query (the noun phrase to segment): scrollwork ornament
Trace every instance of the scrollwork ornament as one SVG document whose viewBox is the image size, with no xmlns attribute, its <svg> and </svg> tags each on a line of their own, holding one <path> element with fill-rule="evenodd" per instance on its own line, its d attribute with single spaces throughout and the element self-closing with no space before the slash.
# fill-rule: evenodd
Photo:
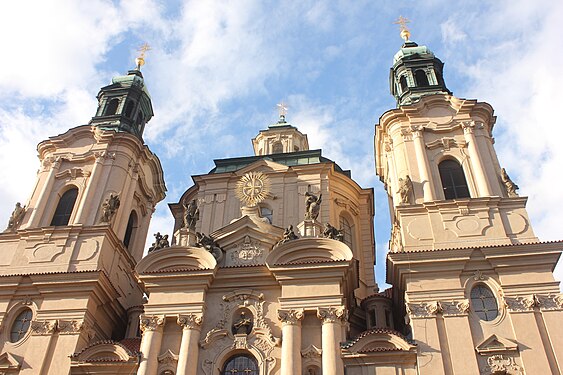
<svg viewBox="0 0 563 375">
<path fill-rule="evenodd" d="M 283 324 L 290 325 L 297 325 L 304 318 L 304 314 L 303 309 L 288 309 L 290 310 L 279 309 L 278 312 L 278 318 Z"/>
<path fill-rule="evenodd" d="M 83 330 L 87 330 L 88 326 L 83 320 L 59 320 L 57 326 L 58 324 L 58 331 L 62 334 L 76 334 L 82 332 Z"/>
<path fill-rule="evenodd" d="M 57 320 L 44 320 L 40 321 L 32 321 L 31 324 L 31 330 L 33 334 L 40 335 L 49 335 L 54 333 L 57 329 Z"/>
<path fill-rule="evenodd" d="M 540 303 L 540 309 L 543 310 L 559 310 L 563 309 L 563 295 L 561 294 L 550 294 L 546 296 L 538 295 L 537 296 L 537 297 Z"/>
<path fill-rule="evenodd" d="M 179 325 L 184 329 L 197 329 L 197 330 L 201 329 L 201 327 L 203 320 L 202 316 L 197 314 L 179 314 L 177 318 L 177 324 Z"/>
<path fill-rule="evenodd" d="M 514 358 L 506 356 L 500 355 L 493 355 L 487 358 L 488 369 L 487 373 L 496 374 L 522 374 L 522 368 L 514 362 Z"/>
<path fill-rule="evenodd" d="M 165 318 L 162 316 L 142 316 L 140 322 L 140 327 L 142 332 L 149 331 L 154 331 L 158 329 L 163 327 L 165 323 Z"/>
<path fill-rule="evenodd" d="M 442 314 L 445 316 L 458 316 L 467 314 L 470 306 L 469 304 L 469 300 L 465 299 L 464 300 L 445 302 L 439 302 L 443 309 Z"/>
<path fill-rule="evenodd" d="M 317 308 L 317 317 L 322 320 L 323 324 L 328 323 L 334 323 L 338 321 L 345 321 L 347 318 L 347 311 L 344 306 L 334 307 L 331 307 L 324 308 Z"/>
<path fill-rule="evenodd" d="M 475 126 L 475 122 L 473 121 L 464 121 L 460 124 L 465 134 L 471 134 L 474 132 Z"/>
</svg>

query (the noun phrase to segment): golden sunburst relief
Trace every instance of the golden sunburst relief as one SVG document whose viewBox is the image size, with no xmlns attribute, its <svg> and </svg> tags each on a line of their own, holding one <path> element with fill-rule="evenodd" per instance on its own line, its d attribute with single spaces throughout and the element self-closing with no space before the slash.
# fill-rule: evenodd
<svg viewBox="0 0 563 375">
<path fill-rule="evenodd" d="M 260 172 L 248 172 L 240 178 L 236 186 L 236 194 L 239 199 L 249 207 L 253 207 L 266 199 L 270 192 L 270 180 L 266 175 Z"/>
</svg>

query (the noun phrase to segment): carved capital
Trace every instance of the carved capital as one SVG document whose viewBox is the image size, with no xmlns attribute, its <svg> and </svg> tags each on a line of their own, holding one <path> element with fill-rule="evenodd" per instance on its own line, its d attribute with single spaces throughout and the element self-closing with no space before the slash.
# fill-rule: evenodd
<svg viewBox="0 0 563 375">
<path fill-rule="evenodd" d="M 345 321 L 347 318 L 347 310 L 343 305 L 338 307 L 318 308 L 317 311 L 317 317 L 322 320 L 322 324 L 329 323 L 333 323 L 339 321 Z"/>
<path fill-rule="evenodd" d="M 410 127 L 411 133 L 412 131 L 413 138 L 420 138 L 424 135 L 422 135 L 424 128 L 422 125 L 411 125 Z"/>
<path fill-rule="evenodd" d="M 177 318 L 177 324 L 183 327 L 183 329 L 197 329 L 197 330 L 201 329 L 201 327 L 203 320 L 202 316 L 199 314 L 179 314 Z"/>
<path fill-rule="evenodd" d="M 57 329 L 57 320 L 53 319 L 51 320 L 44 320 L 38 321 L 40 320 L 32 321 L 31 324 L 31 328 L 32 334 L 39 335 L 49 335 L 54 333 Z"/>
<path fill-rule="evenodd" d="M 149 331 L 154 331 L 163 327 L 165 323 L 165 317 L 163 316 L 149 316 L 143 315 L 140 320 L 140 327 L 142 332 Z"/>
<path fill-rule="evenodd" d="M 297 325 L 304 317 L 304 313 L 303 309 L 288 309 L 290 310 L 279 309 L 278 312 L 278 319 L 285 325 Z"/>
<path fill-rule="evenodd" d="M 464 132 L 464 134 L 473 134 L 474 132 L 475 126 L 476 126 L 474 121 L 462 121 L 460 125 Z"/>
</svg>

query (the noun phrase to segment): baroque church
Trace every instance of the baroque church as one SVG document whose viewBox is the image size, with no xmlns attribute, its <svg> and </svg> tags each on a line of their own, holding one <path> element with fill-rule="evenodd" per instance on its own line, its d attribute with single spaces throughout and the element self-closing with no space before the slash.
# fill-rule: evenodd
<svg viewBox="0 0 563 375">
<path fill-rule="evenodd" d="M 137 67 L 99 90 L 99 107 L 88 125 L 75 127 L 38 144 L 40 167 L 29 201 L 17 205 L 0 240 L 0 374 L 279 375 L 560 374 L 563 369 L 563 296 L 552 273 L 563 249 L 562 242 L 540 242 L 535 236 L 526 209 L 526 197 L 518 196 L 517 187 L 497 160 L 492 133 L 496 118 L 490 104 L 453 96 L 444 82 L 442 62 L 426 47 L 409 40 L 409 31 L 401 30 L 405 42 L 394 56 L 390 73 L 390 89 L 398 106 L 383 113 L 375 127 L 375 170 L 387 192 L 392 224 L 386 266 L 388 289 L 379 291 L 374 274 L 374 190 L 361 187 L 336 162 L 309 148 L 307 137 L 280 112 L 279 121 L 260 130 L 252 142 L 255 155 L 216 160 L 211 172 L 197 175 L 178 201 L 168 204 L 175 223 L 169 235 L 157 233 L 153 245 L 145 252 L 149 223 L 156 204 L 164 200 L 166 190 L 160 161 L 143 141 L 143 131 L 154 112 L 141 69 L 144 55 L 137 59 Z"/>
</svg>

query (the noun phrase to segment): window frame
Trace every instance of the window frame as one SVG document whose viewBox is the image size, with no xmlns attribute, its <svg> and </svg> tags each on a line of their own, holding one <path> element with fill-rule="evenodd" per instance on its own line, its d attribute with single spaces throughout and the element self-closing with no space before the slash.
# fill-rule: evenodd
<svg viewBox="0 0 563 375">
<path fill-rule="evenodd" d="M 440 181 L 442 194 L 445 200 L 466 199 L 471 197 L 471 191 L 463 165 L 455 158 L 444 158 L 437 164 L 438 174 Z M 446 163 L 450 164 L 455 163 L 456 167 L 455 169 L 444 165 Z M 464 185 L 459 183 L 460 181 L 455 182 L 455 178 L 463 178 Z M 457 191 L 465 187 L 467 195 L 463 195 L 462 192 Z M 451 185 L 445 185 L 443 181 L 449 178 Z M 453 191 L 453 197 L 449 196 L 448 192 Z M 455 172 L 459 172 L 462 174 L 455 176 Z M 447 171 L 448 175 L 445 174 Z"/>
<path fill-rule="evenodd" d="M 74 185 L 67 185 L 64 190 L 61 190 L 63 194 L 59 194 L 56 206 L 51 217 L 49 226 L 61 227 L 62 226 L 68 226 L 73 218 L 73 215 L 76 208 L 80 192 L 79 188 Z M 72 207 L 69 212 L 62 213 L 58 213 L 60 207 L 62 199 L 72 191 L 76 191 L 76 195 L 73 200 Z M 55 219 L 57 215 L 62 216 L 67 216 L 68 214 L 68 219 L 65 224 L 55 223 Z"/>
</svg>

